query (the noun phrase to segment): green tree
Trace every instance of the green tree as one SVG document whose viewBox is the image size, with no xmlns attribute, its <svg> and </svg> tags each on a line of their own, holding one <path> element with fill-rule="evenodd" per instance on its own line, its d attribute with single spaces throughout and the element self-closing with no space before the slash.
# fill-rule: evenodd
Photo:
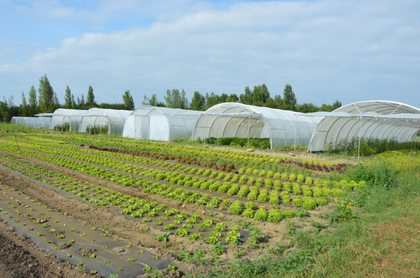
<svg viewBox="0 0 420 278">
<path fill-rule="evenodd" d="M 226 100 L 226 102 L 238 102 L 239 100 L 238 96 L 235 94 L 231 94 Z"/>
<path fill-rule="evenodd" d="M 296 111 L 296 108 L 297 100 L 290 84 L 287 84 L 285 87 L 283 94 L 283 99 L 284 109 L 294 111 Z"/>
<path fill-rule="evenodd" d="M 36 90 L 34 86 L 32 85 L 29 92 L 29 105 L 33 110 L 34 112 L 37 107 L 38 106 Z"/>
<path fill-rule="evenodd" d="M 40 112 L 43 113 L 49 113 L 53 112 L 54 108 L 54 91 L 50 83 L 46 74 L 44 76 L 40 78 L 39 83 L 38 91 L 39 95 L 39 104 Z"/>
<path fill-rule="evenodd" d="M 191 101 L 190 109 L 194 110 L 201 111 L 205 109 L 205 98 L 199 91 L 195 91 L 193 97 Z"/>
<path fill-rule="evenodd" d="M 213 92 L 210 94 L 206 93 L 205 100 L 206 105 L 206 109 L 208 109 L 219 103 L 220 103 L 219 98 L 220 97 Z"/>
<path fill-rule="evenodd" d="M 188 106 L 188 100 L 187 100 L 185 91 L 183 89 L 180 93 L 178 89 L 174 89 L 171 91 L 168 89 L 164 98 L 166 103 L 166 106 L 172 108 L 177 108 L 186 109 Z"/>
<path fill-rule="evenodd" d="M 157 106 L 158 102 L 156 94 L 153 94 L 151 98 L 148 98 L 145 94 L 142 102 L 142 105 Z"/>
<path fill-rule="evenodd" d="M 84 96 L 82 93 L 81 99 L 79 103 L 80 108 L 81 107 L 85 107 L 86 105 L 84 97 Z"/>
<path fill-rule="evenodd" d="M 341 101 L 337 100 L 335 100 L 332 106 L 332 109 L 335 110 L 341 107 L 342 105 Z"/>
<path fill-rule="evenodd" d="M 317 112 L 319 108 L 313 104 L 311 103 L 303 103 L 305 104 L 297 105 L 296 110 L 296 111 L 300 112 L 305 113 Z"/>
<path fill-rule="evenodd" d="M 55 91 L 53 97 L 53 110 L 55 110 L 59 108 L 60 107 L 60 103 L 57 95 Z"/>
<path fill-rule="evenodd" d="M 67 86 L 65 92 L 65 100 L 64 107 L 68 108 L 72 108 L 74 105 L 74 96 L 72 94 L 70 89 L 68 85 Z"/>
<path fill-rule="evenodd" d="M 29 105 L 27 103 L 26 98 L 24 92 L 22 92 L 22 110 L 21 115 L 24 116 L 32 116 L 34 115 L 30 115 L 30 111 L 31 109 Z"/>
<path fill-rule="evenodd" d="M 130 110 L 134 110 L 135 108 L 133 97 L 131 95 L 130 90 L 126 90 L 123 95 L 123 100 L 125 107 L 125 109 Z"/>
<path fill-rule="evenodd" d="M 247 87 L 246 85 L 245 89 L 245 93 L 240 95 L 240 97 L 239 98 L 241 103 L 246 104 L 252 104 L 252 93 L 248 85 Z"/>
<path fill-rule="evenodd" d="M 89 107 L 93 107 L 96 106 L 95 97 L 93 91 L 93 89 L 90 85 L 89 87 L 86 101 L 86 105 Z M 83 96 L 82 97 L 83 99 Z"/>
<path fill-rule="evenodd" d="M 77 104 L 75 100 L 74 96 L 72 93 L 71 98 L 72 107 L 73 109 L 77 108 Z"/>
</svg>

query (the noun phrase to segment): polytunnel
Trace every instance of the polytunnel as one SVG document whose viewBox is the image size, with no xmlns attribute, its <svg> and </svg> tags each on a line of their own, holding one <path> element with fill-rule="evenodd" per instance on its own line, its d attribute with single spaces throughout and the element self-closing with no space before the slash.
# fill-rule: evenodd
<svg viewBox="0 0 420 278">
<path fill-rule="evenodd" d="M 40 128 L 48 129 L 50 128 L 50 124 L 51 118 L 49 117 L 12 117 L 11 122 L 11 124 L 18 125 L 27 126 L 25 127 Z"/>
<path fill-rule="evenodd" d="M 69 109 L 60 108 L 56 110 L 51 114 L 51 129 L 53 129 L 57 127 L 64 127 L 65 125 L 69 125 L 69 130 L 72 131 L 79 131 L 79 126 L 81 121 L 83 117 L 87 112 L 89 110 L 85 110 Z"/>
<path fill-rule="evenodd" d="M 133 111 L 124 110 L 104 109 L 96 108 L 92 108 L 86 111 L 88 112 L 82 117 L 79 127 L 79 132 L 85 132 L 89 129 L 95 127 L 107 127 L 108 133 L 117 134 L 121 135 L 123 131 L 125 122 L 128 117 Z"/>
<path fill-rule="evenodd" d="M 349 141 L 356 138 L 387 140 L 394 140 L 398 142 L 410 142 L 420 129 L 420 109 L 401 103 L 390 101 L 363 101 L 350 104 L 337 109 L 330 113 L 323 115 L 324 117 L 314 132 L 309 145 L 309 152 L 320 151 L 325 151 L 328 146 L 336 147 L 340 142 Z M 315 115 L 315 113 L 306 115 L 308 116 Z"/>
<path fill-rule="evenodd" d="M 297 145 L 297 144 L 307 146 L 312 134 L 321 118 L 317 117 L 299 117 L 302 113 L 284 110 L 242 104 L 240 103 L 222 103 L 212 107 L 201 115 L 195 127 L 193 137 L 194 140 L 202 139 L 211 137 L 220 138 L 232 137 L 249 138 L 269 138 L 271 148 L 275 147 Z"/>
<path fill-rule="evenodd" d="M 132 112 L 125 122 L 123 133 L 123 137 L 138 139 L 159 140 L 165 141 L 190 139 L 192 136 L 193 130 L 198 119 L 203 112 L 199 111 L 178 109 L 149 106 L 143 106 Z"/>
</svg>

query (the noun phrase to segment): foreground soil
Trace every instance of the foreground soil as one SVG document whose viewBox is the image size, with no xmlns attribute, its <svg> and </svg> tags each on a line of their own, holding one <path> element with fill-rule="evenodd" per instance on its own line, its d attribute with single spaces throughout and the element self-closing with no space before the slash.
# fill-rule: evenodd
<svg viewBox="0 0 420 278">
<path fill-rule="evenodd" d="M 65 261 L 52 257 L 46 258 L 45 253 L 35 246 L 32 242 L 16 232 L 1 221 L 0 224 L 0 277 L 4 278 L 27 277 L 52 277 L 79 277 L 92 276 L 86 271 L 80 271 Z M 94 277 L 103 277 L 98 275 L 97 275 Z"/>
</svg>

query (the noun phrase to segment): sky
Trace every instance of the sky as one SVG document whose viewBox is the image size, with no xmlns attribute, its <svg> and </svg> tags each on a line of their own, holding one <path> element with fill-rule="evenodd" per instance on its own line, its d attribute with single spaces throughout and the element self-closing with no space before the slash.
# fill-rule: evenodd
<svg viewBox="0 0 420 278">
<path fill-rule="evenodd" d="M 122 103 L 122 94 L 129 89 L 137 107 L 141 106 L 144 94 L 149 98 L 155 93 L 161 102 L 168 89 L 184 89 L 190 101 L 194 92 L 242 95 L 245 87 L 266 84 L 271 95 L 282 95 L 286 83 L 291 85 L 299 104 L 310 102 L 319 106 L 324 103 L 330 104 L 339 99 L 343 105 L 366 100 L 388 100 L 401 102 L 420 108 L 420 0 L 334 0 L 290 1 L 152 0 L 72 0 L 0 0 L 0 100 L 13 96 L 14 105 L 20 105 L 23 91 L 27 99 L 32 85 L 38 88 L 40 78 L 46 74 L 61 103 L 68 85 L 75 98 L 87 95 L 88 89 L 92 85 L 97 103 Z"/>
</svg>

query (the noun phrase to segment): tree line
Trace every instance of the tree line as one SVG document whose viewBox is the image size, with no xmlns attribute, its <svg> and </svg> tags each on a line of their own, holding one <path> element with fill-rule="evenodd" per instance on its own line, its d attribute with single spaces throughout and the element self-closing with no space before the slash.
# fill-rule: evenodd
<svg viewBox="0 0 420 278">
<path fill-rule="evenodd" d="M 102 103 L 98 104 L 96 101 L 92 86 L 89 86 L 87 94 L 85 99 L 84 93 L 83 95 L 75 97 L 68 85 L 65 90 L 64 102 L 62 105 L 48 79 L 47 75 L 40 77 L 38 89 L 36 91 L 35 86 L 31 86 L 27 100 L 24 92 L 22 92 L 22 101 L 21 105 L 17 106 L 14 103 L 14 97 L 10 96 L 7 100 L 4 96 L 2 101 L 0 101 L 0 119 L 8 123 L 13 116 L 21 116 L 32 117 L 36 114 L 45 113 L 53 113 L 57 108 L 78 109 L 89 109 L 94 107 L 101 108 L 128 110 L 134 110 L 134 101 L 129 89 L 122 94 L 123 103 L 117 103 L 113 104 L 107 103 Z"/>
<path fill-rule="evenodd" d="M 184 90 L 179 91 L 178 89 L 169 90 L 168 89 L 164 98 L 164 102 L 159 101 L 156 94 L 154 94 L 150 97 L 144 96 L 142 104 L 147 105 L 165 107 L 187 109 L 204 111 L 217 104 L 228 102 L 237 102 L 245 104 L 278 109 L 295 111 L 305 113 L 321 111 L 330 112 L 342 106 L 340 100 L 335 100 L 332 105 L 327 104 L 323 104 L 319 107 L 311 103 L 298 104 L 296 96 L 290 84 L 286 84 L 283 92 L 283 96 L 279 95 L 271 96 L 266 85 L 262 84 L 263 85 L 254 86 L 252 90 L 246 85 L 244 93 L 239 95 L 233 94 L 229 95 L 225 93 L 218 95 L 213 92 L 202 95 L 199 91 L 195 91 L 190 103 L 187 98 Z"/>
<path fill-rule="evenodd" d="M 245 104 L 300 112 L 307 113 L 321 111 L 325 111 L 329 112 L 341 107 L 341 101 L 335 100 L 332 105 L 327 104 L 323 104 L 319 107 L 311 103 L 298 104 L 296 96 L 290 84 L 286 84 L 282 95 L 277 95 L 271 96 L 266 85 L 262 85 L 254 86 L 252 90 L 247 86 L 242 94 L 238 95 L 234 94 L 229 95 L 225 93 L 218 95 L 213 92 L 202 95 L 198 90 L 194 92 L 191 102 L 189 102 L 185 91 L 176 89 L 167 90 L 163 101 L 159 101 L 155 93 L 150 97 L 145 95 L 142 104 L 154 106 L 195 110 L 204 111 L 217 104 L 228 102 L 237 102 Z M 2 101 L 0 101 L 0 119 L 8 123 L 13 116 L 23 116 L 32 117 L 36 114 L 45 113 L 53 113 L 57 108 L 78 109 L 89 109 L 95 107 L 99 108 L 135 110 L 134 100 L 129 90 L 125 91 L 122 96 L 124 102 L 111 104 L 109 103 L 97 103 L 95 97 L 92 86 L 89 86 L 86 97 L 83 95 L 75 97 L 68 85 L 65 90 L 64 103 L 61 104 L 56 93 L 50 83 L 46 74 L 39 79 L 38 91 L 34 85 L 30 88 L 27 101 L 24 91 L 22 94 L 22 103 L 18 107 L 14 103 L 14 97 L 10 96 L 7 100 L 4 96 Z"/>
</svg>

